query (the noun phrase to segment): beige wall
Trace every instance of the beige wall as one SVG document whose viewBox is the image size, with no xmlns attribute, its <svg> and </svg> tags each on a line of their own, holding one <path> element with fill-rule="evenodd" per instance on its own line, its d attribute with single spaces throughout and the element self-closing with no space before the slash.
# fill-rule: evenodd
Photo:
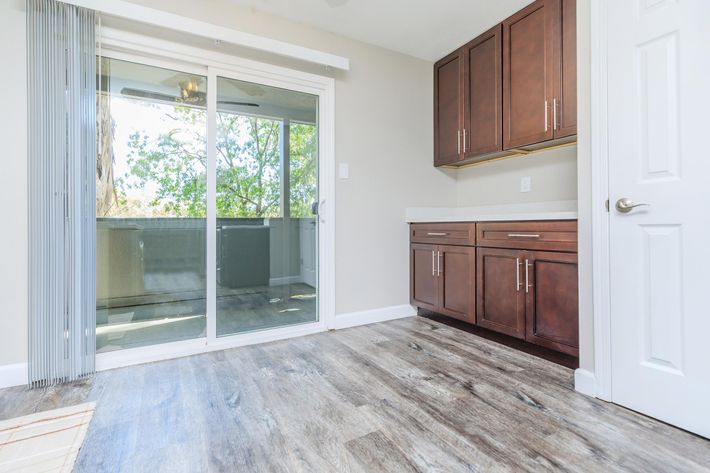
<svg viewBox="0 0 710 473">
<path fill-rule="evenodd" d="M 330 76 L 336 78 L 336 162 L 349 164 L 350 179 L 336 181 L 336 314 L 408 304 L 408 233 L 404 218 L 404 209 L 409 206 L 443 206 L 456 204 L 456 185 L 454 172 L 441 172 L 432 167 L 433 132 L 432 99 L 432 67 L 431 63 L 285 20 L 233 6 L 222 0 L 202 1 L 198 10 L 192 0 L 130 0 L 136 3 L 221 25 L 348 57 L 351 63 L 350 72 L 335 71 L 271 55 L 233 48 L 234 52 L 250 58 Z"/>
<path fill-rule="evenodd" d="M 591 216 L 592 212 L 591 189 L 591 71 L 591 0 L 578 0 L 577 10 L 578 42 L 577 55 L 578 61 L 578 211 L 579 253 L 578 257 L 579 271 L 580 334 L 580 368 L 594 372 L 594 333 L 592 291 L 592 225 Z"/>
<path fill-rule="evenodd" d="M 524 156 L 509 158 L 459 170 L 457 176 L 457 206 L 468 206 L 522 203 L 577 199 L 577 151 L 575 146 L 543 151 Z M 521 177 L 531 177 L 531 192 L 520 193 L 520 181 Z"/>
<path fill-rule="evenodd" d="M 27 205 L 26 136 L 27 110 L 26 101 L 26 64 L 24 0 L 6 0 L 0 3 L 0 42 L 3 46 L 0 58 L 3 81 L 3 111 L 0 115 L 0 141 L 2 148 L 0 175 L 0 200 L 3 204 L 2 216 L 3 224 L 0 233 L 0 298 L 2 305 L 0 316 L 0 366 L 27 361 L 27 280 L 28 274 L 27 247 Z"/>
<path fill-rule="evenodd" d="M 225 1 L 201 1 L 198 9 L 193 0 L 143 1 L 138 3 L 214 23 L 279 39 L 345 56 L 351 59 L 351 72 L 339 72 L 270 55 L 241 51 L 244 56 L 332 76 L 336 79 L 336 161 L 350 164 L 350 179 L 336 181 L 336 314 L 399 305 L 408 303 L 408 231 L 403 217 L 407 206 L 454 205 L 456 197 L 455 178 L 431 167 L 432 133 L 432 76 L 430 63 L 294 23 L 236 8 Z M 6 205 L 4 219 L 8 222 L 0 238 L 3 266 L 0 272 L 0 295 L 4 303 L 0 324 L 0 365 L 26 361 L 27 345 L 26 121 L 24 0 L 0 2 L 0 36 L 7 47 L 0 53 L 6 85 L 13 88 L 5 99 L 0 134 L 4 152 L 3 170 L 0 174 L 0 199 L 13 205 Z"/>
<path fill-rule="evenodd" d="M 566 148 L 456 171 L 436 170 L 432 166 L 432 76 L 430 63 L 291 22 L 236 7 L 223 0 L 202 0 L 196 9 L 194 0 L 130 0 L 135 3 L 349 57 L 352 70 L 344 72 L 238 48 L 228 50 L 250 58 L 331 76 L 336 79 L 336 161 L 350 164 L 350 179 L 336 181 L 336 310 L 338 314 L 408 303 L 408 235 L 403 212 L 407 206 L 460 206 L 537 201 L 580 199 L 580 279 L 582 366 L 592 370 L 591 284 L 589 227 L 589 146 L 588 77 L 580 77 L 580 148 Z M 0 295 L 5 305 L 0 321 L 0 365 L 26 361 L 27 345 L 27 255 L 25 31 L 24 0 L 11 0 L 0 3 L 0 38 L 6 46 L 1 54 L 5 81 L 13 91 L 4 100 L 5 113 L 0 117 L 0 140 L 4 145 L 5 160 L 0 178 L 0 196 L 6 203 L 4 221 L 12 222 L 0 236 L 3 268 L 0 272 Z M 580 74 L 589 74 L 588 33 L 589 1 L 580 0 L 579 12 L 580 36 Z M 532 177 L 532 193 L 519 193 L 519 179 L 524 176 Z M 195 41 L 201 47 L 210 43 Z"/>
</svg>

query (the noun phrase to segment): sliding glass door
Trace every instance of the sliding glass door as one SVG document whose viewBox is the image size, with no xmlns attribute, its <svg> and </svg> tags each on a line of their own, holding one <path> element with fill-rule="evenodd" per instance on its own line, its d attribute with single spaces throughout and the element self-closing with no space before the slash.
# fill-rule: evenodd
<svg viewBox="0 0 710 473">
<path fill-rule="evenodd" d="M 165 63 L 149 65 L 118 54 L 118 58 L 100 58 L 97 95 L 99 139 L 96 171 L 97 271 L 97 353 L 208 337 L 222 337 L 318 321 L 318 96 L 227 77 L 209 76 L 207 68 L 163 67 Z M 216 123 L 214 134 L 206 133 L 210 119 Z"/>
<path fill-rule="evenodd" d="M 216 332 L 218 336 L 317 321 L 317 224 L 316 219 L 318 162 L 317 123 L 318 98 L 312 95 L 223 77 L 217 77 L 217 143 L 216 188 L 217 281 Z"/>
<path fill-rule="evenodd" d="M 97 353 L 195 338 L 206 336 L 206 76 L 114 59 L 103 58 L 99 63 L 100 86 L 97 100 L 99 139 L 96 171 L 97 267 Z"/>
</svg>

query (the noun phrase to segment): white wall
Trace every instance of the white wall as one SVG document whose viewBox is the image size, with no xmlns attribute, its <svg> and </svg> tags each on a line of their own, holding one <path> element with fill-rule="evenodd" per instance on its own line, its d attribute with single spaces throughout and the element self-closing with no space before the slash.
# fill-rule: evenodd
<svg viewBox="0 0 710 473">
<path fill-rule="evenodd" d="M 28 274 L 27 245 L 27 207 L 26 132 L 27 128 L 25 27 L 24 0 L 4 0 L 0 5 L 0 42 L 3 46 L 0 55 L 3 89 L 3 111 L 0 115 L 0 141 L 2 148 L 0 174 L 0 200 L 3 204 L 2 216 L 3 224 L 0 233 L 0 299 L 2 306 L 0 313 L 0 366 L 23 362 L 27 356 L 27 280 Z"/>
</svg>

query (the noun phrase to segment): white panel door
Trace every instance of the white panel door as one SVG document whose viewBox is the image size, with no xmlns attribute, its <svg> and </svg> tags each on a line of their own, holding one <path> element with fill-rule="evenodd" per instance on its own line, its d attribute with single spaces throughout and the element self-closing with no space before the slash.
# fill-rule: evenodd
<svg viewBox="0 0 710 473">
<path fill-rule="evenodd" d="M 608 0 L 608 32 L 609 154 L 612 359 L 612 401 L 710 438 L 710 237 L 710 160 L 707 154 L 710 133 L 707 116 L 710 109 L 710 0 Z M 615 205 L 622 198 L 644 206 L 618 210 Z"/>
</svg>

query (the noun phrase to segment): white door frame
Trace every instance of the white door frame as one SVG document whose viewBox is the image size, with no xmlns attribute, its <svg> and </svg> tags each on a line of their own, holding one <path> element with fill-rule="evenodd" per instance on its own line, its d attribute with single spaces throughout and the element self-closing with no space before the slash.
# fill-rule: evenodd
<svg viewBox="0 0 710 473">
<path fill-rule="evenodd" d="M 608 61 L 607 53 L 608 33 L 606 20 L 608 0 L 596 0 L 591 3 L 591 149 L 592 183 L 591 187 L 592 215 L 592 245 L 594 353 L 595 396 L 601 399 L 611 401 L 611 336 L 609 240 L 610 236 L 608 203 L 609 191 L 608 108 L 608 81 L 607 77 Z"/>
<path fill-rule="evenodd" d="M 595 396 L 611 402 L 611 343 L 609 237 L 609 214 L 607 204 L 609 194 L 608 173 L 609 162 L 608 141 L 607 70 L 608 66 L 607 47 L 608 37 L 606 17 L 608 0 L 597 0 L 591 3 L 591 118 L 592 218 L 592 260 L 593 282 L 594 346 Z"/>
<path fill-rule="evenodd" d="M 213 186 L 208 186 L 207 239 L 207 337 L 199 339 L 167 343 L 98 354 L 96 358 L 97 371 L 137 364 L 311 334 L 335 328 L 335 122 L 335 82 L 333 78 L 307 73 L 176 43 L 104 27 L 101 31 L 101 47 L 105 56 L 206 75 L 208 79 L 208 120 L 207 124 L 208 142 L 208 180 L 215 180 L 215 148 L 209 143 L 216 143 L 216 75 L 318 95 L 319 160 L 318 273 L 318 322 L 220 337 L 216 337 L 216 229 L 212 224 L 216 219 Z"/>
</svg>

